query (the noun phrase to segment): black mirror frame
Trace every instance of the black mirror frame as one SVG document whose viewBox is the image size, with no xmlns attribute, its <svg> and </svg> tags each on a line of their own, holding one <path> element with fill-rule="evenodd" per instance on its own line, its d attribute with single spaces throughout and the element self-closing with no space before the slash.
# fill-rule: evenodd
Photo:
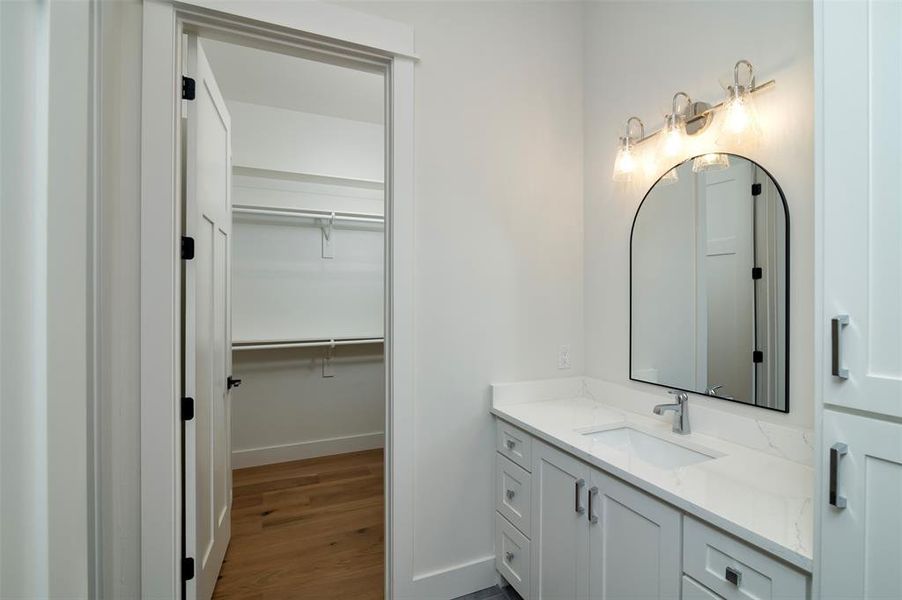
<svg viewBox="0 0 902 600">
<path fill-rule="evenodd" d="M 672 390 L 677 390 L 710 398 L 715 398 L 737 403 L 746 406 L 788 414 L 790 410 L 790 299 L 790 273 L 791 269 L 790 252 L 790 236 L 791 232 L 789 208 L 785 195 L 779 183 L 769 170 L 750 158 L 735 153 L 720 153 L 750 162 L 767 175 L 774 184 L 780 196 L 784 210 L 785 226 L 785 301 L 786 305 L 785 328 L 785 405 L 783 409 L 761 406 L 722 396 L 703 394 L 697 391 L 634 378 L 632 370 L 633 360 L 633 237 L 638 216 L 649 195 L 665 175 L 674 169 L 703 155 L 698 155 L 690 157 L 666 170 L 650 187 L 637 207 L 632 222 L 630 234 L 629 261 L 629 347 L 628 374 L 629 380 Z"/>
</svg>

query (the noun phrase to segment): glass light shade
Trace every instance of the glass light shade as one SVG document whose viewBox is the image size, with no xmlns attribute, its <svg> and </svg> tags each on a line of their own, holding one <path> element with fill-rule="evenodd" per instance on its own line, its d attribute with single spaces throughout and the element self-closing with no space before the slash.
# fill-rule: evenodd
<svg viewBox="0 0 902 600">
<path fill-rule="evenodd" d="M 750 92 L 743 86 L 730 86 L 728 96 L 721 111 L 719 132 L 716 142 L 723 146 L 750 146 L 756 144 L 760 138 L 761 132 L 754 100 Z"/>
<path fill-rule="evenodd" d="M 667 118 L 667 123 L 663 133 L 662 150 L 665 155 L 672 157 L 680 154 L 684 147 L 686 135 L 685 125 L 679 117 L 670 114 Z"/>
<path fill-rule="evenodd" d="M 619 182 L 627 182 L 631 181 L 632 177 L 638 166 L 638 162 L 629 140 L 625 138 L 621 138 L 621 142 L 615 159 L 613 173 L 613 180 Z"/>
<path fill-rule="evenodd" d="M 679 175 L 676 166 L 665 173 L 659 180 L 658 184 L 668 185 L 673 184 L 679 181 Z"/>
<path fill-rule="evenodd" d="M 692 168 L 693 172 L 698 173 L 708 171 L 718 171 L 727 169 L 730 165 L 729 159 L 726 154 L 718 153 L 711 153 L 699 156 L 693 159 Z"/>
</svg>

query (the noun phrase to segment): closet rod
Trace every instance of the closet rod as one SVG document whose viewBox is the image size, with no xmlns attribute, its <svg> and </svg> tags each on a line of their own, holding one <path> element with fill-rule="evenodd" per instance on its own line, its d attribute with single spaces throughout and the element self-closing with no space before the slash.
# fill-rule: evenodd
<svg viewBox="0 0 902 600">
<path fill-rule="evenodd" d="M 273 207 L 233 205 L 232 209 L 233 213 L 244 214 L 323 219 L 330 219 L 355 222 L 384 223 L 384 216 L 370 213 L 342 212 L 336 212 L 312 209 L 297 209 Z"/>
<path fill-rule="evenodd" d="M 242 343 L 232 344 L 232 351 L 247 350 L 255 350 L 287 348 L 330 347 L 371 344 L 384 343 L 384 338 L 381 337 L 377 338 L 359 338 L 337 339 L 309 340 L 278 342 Z"/>
</svg>

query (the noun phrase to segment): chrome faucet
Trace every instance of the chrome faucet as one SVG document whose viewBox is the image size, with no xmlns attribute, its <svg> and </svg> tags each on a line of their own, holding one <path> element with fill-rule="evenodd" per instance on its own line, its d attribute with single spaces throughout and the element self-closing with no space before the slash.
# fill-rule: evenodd
<svg viewBox="0 0 902 600">
<path fill-rule="evenodd" d="M 725 386 L 723 385 L 710 385 L 706 387 L 705 393 L 708 395 L 712 396 L 716 396 L 718 395 L 717 391 Z"/>
<path fill-rule="evenodd" d="M 688 393 L 670 390 L 668 393 L 677 397 L 677 402 L 672 404 L 664 404 L 656 405 L 653 409 L 654 414 L 661 415 L 665 412 L 670 411 L 674 412 L 672 431 L 681 435 L 685 435 L 691 432 L 689 420 L 689 412 Z"/>
</svg>

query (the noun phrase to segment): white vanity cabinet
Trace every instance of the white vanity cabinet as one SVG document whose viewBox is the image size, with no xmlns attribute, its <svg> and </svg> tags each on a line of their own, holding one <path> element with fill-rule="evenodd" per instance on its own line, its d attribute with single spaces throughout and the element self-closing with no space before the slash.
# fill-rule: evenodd
<svg viewBox="0 0 902 600">
<path fill-rule="evenodd" d="M 569 455 L 535 439 L 533 445 L 532 570 L 531 598 L 535 600 L 566 600 L 584 598 L 587 592 L 588 547 L 587 490 L 591 467 Z"/>
<path fill-rule="evenodd" d="M 723 598 L 731 600 L 806 600 L 810 583 L 808 575 L 645 492 L 499 419 L 496 454 L 496 566 L 500 574 L 527 600 L 616 600 L 631 598 L 670 600 Z M 523 456 L 530 455 L 531 463 L 523 463 Z M 514 440 L 514 454 L 508 441 Z"/>
<path fill-rule="evenodd" d="M 590 478 L 589 497 L 589 583 L 590 599 L 641 598 L 647 600 L 680 598 L 681 558 L 681 513 L 671 506 L 647 494 L 600 471 L 593 470 Z"/>
</svg>

